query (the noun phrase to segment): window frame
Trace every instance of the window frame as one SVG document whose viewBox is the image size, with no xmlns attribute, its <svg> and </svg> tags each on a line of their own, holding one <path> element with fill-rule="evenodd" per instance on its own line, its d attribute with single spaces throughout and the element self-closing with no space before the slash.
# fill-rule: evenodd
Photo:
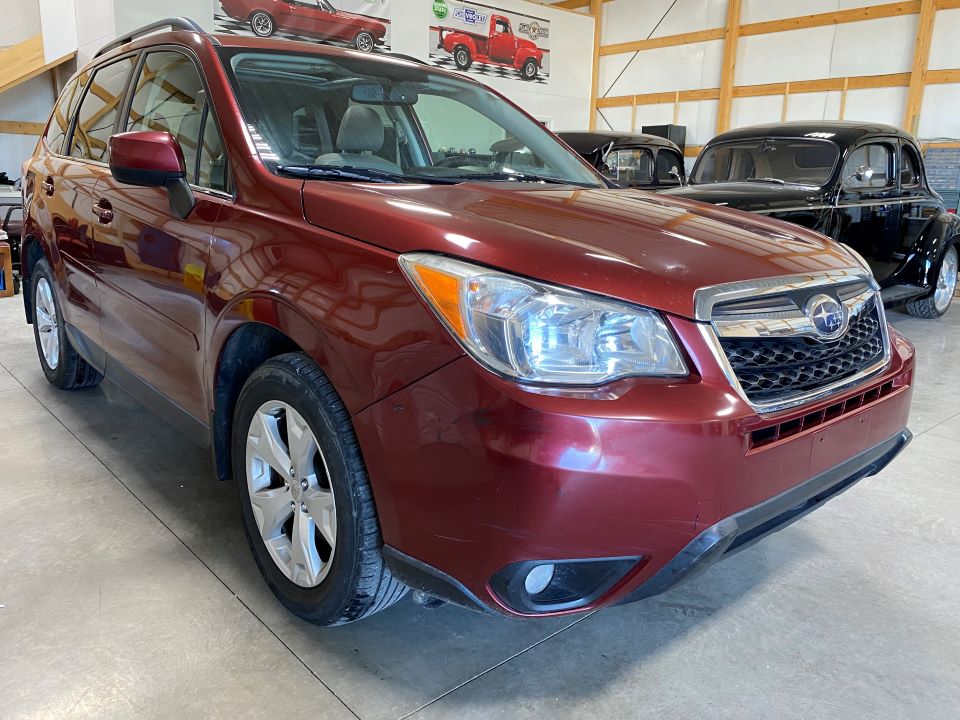
<svg viewBox="0 0 960 720">
<path fill-rule="evenodd" d="M 43 141 L 46 149 L 56 156 L 61 156 L 64 143 L 71 136 L 71 132 L 75 110 L 73 106 L 74 99 L 86 89 L 79 89 L 80 74 L 78 73 L 69 79 L 55 100 L 52 112 L 43 135 Z M 64 95 L 69 90 L 70 95 L 66 113 L 66 125 L 59 143 L 59 149 L 54 149 L 49 140 L 50 132 L 55 119 L 57 110 Z"/>
<path fill-rule="evenodd" d="M 897 175 L 897 181 L 900 188 L 908 190 L 915 190 L 923 188 L 925 175 L 920 155 L 910 143 L 901 140 L 899 147 L 899 151 Z M 903 160 L 905 154 L 910 155 L 910 161 L 914 168 L 916 178 L 915 182 L 908 184 L 902 184 Z"/>
<path fill-rule="evenodd" d="M 129 123 L 136 82 L 140 76 L 148 54 L 158 52 L 176 52 L 186 57 L 193 65 L 199 76 L 206 98 L 205 107 L 201 121 L 199 137 L 201 143 L 208 119 L 212 116 L 224 150 L 225 167 L 224 172 L 224 190 L 188 183 L 192 190 L 227 199 L 234 200 L 236 195 L 230 159 L 223 131 L 211 98 L 210 89 L 199 58 L 190 48 L 181 45 L 169 44 L 159 44 L 141 49 L 129 82 L 118 120 L 123 119 L 122 127 L 126 128 Z M 199 166 L 202 148 L 198 146 L 196 163 L 193 174 L 199 179 Z"/>
<path fill-rule="evenodd" d="M 838 181 L 840 192 L 857 195 L 886 193 L 899 187 L 899 165 L 897 156 L 899 147 L 899 138 L 883 136 L 867 138 L 850 147 L 842 159 Z M 888 180 L 887 184 L 881 187 L 852 187 L 847 184 L 846 167 L 852 155 L 861 149 L 873 145 L 881 145 L 886 146 L 888 153 Z"/>
<path fill-rule="evenodd" d="M 658 186 L 671 187 L 679 187 L 683 185 L 686 176 L 682 154 L 671 147 L 659 147 L 654 158 L 654 177 Z M 679 162 L 674 162 L 680 174 L 680 179 L 675 179 L 670 175 L 671 179 L 668 183 L 660 179 L 657 169 L 657 163 L 661 154 L 665 154 L 679 158 Z"/>
</svg>

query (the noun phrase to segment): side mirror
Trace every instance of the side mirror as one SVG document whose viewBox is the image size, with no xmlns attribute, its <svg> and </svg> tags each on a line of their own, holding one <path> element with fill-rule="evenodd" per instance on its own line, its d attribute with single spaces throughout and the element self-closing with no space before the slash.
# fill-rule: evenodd
<svg viewBox="0 0 960 720">
<path fill-rule="evenodd" d="M 669 171 L 669 175 L 675 178 L 678 182 L 682 184 L 682 178 L 679 171 L 678 167 L 674 164 Z"/>
<path fill-rule="evenodd" d="M 874 169 L 868 166 L 862 165 L 857 168 L 854 177 L 859 182 L 869 182 L 874 174 Z"/>
<path fill-rule="evenodd" d="M 147 131 L 119 133 L 109 139 L 110 170 L 114 178 L 120 183 L 144 187 L 164 187 L 168 192 L 171 214 L 183 219 L 189 215 L 195 204 L 195 198 L 186 178 L 187 174 L 183 153 L 179 143 L 169 132 Z"/>
</svg>

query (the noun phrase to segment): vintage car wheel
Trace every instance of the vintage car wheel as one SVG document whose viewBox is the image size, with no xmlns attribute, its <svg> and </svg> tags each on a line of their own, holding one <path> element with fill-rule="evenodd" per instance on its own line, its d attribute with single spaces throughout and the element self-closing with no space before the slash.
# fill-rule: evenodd
<svg viewBox="0 0 960 720">
<path fill-rule="evenodd" d="M 526 60 L 521 68 L 520 74 L 522 79 L 527 80 L 534 80 L 537 76 L 539 68 L 535 60 L 531 59 Z"/>
<path fill-rule="evenodd" d="M 936 286 L 932 294 L 922 299 L 909 302 L 906 306 L 907 312 L 912 315 L 932 319 L 939 318 L 947 312 L 955 296 L 958 280 L 958 268 L 959 264 L 957 244 L 954 244 L 945 252 L 941 263 Z"/>
<path fill-rule="evenodd" d="M 354 40 L 354 45 L 357 50 L 366 53 L 372 52 L 376 44 L 376 42 L 372 34 L 367 31 L 363 31 L 358 33 Z"/>
<path fill-rule="evenodd" d="M 462 71 L 468 70 L 472 64 L 472 57 L 468 48 L 462 44 L 454 48 L 454 60 L 457 68 Z"/>
<path fill-rule="evenodd" d="M 259 570 L 276 597 L 294 614 L 321 626 L 342 625 L 383 610 L 402 598 L 408 589 L 385 566 L 380 550 L 382 543 L 372 492 L 349 416 L 334 388 L 313 360 L 304 353 L 292 353 L 272 358 L 255 370 L 245 384 L 235 408 L 232 441 L 233 472 L 239 496 L 244 529 Z"/>
<path fill-rule="evenodd" d="M 65 325 L 56 294 L 52 271 L 45 257 L 34 267 L 30 280 L 33 296 L 33 324 L 35 340 L 42 369 L 47 380 L 56 387 L 66 390 L 82 389 L 99 385 L 103 376 L 82 358 L 70 344 L 66 336 Z"/>
<path fill-rule="evenodd" d="M 250 18 L 250 27 L 254 34 L 260 37 L 267 37 L 271 35 L 275 32 L 275 23 L 271 15 L 264 11 L 256 11 Z"/>
</svg>

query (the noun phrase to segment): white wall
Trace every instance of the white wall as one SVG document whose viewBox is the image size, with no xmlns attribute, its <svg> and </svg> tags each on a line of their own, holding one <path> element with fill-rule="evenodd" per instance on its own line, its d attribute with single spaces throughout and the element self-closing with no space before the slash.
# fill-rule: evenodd
<svg viewBox="0 0 960 720">
<path fill-rule="evenodd" d="M 53 83 L 50 75 L 45 73 L 0 94 L 0 119 L 13 121 L 46 122 L 54 103 Z M 20 178 L 22 162 L 32 154 L 38 140 L 36 136 L 13 134 L 0 134 L 0 171 L 5 172 L 12 179 Z"/>
<path fill-rule="evenodd" d="M 32 37 L 40 32 L 40 14 L 37 0 L 3 0 L 0 4 L 0 11 L 2 15 L 0 22 L 0 48 L 17 44 Z"/>
<path fill-rule="evenodd" d="M 734 84 L 745 85 L 906 72 L 911 71 L 918 14 L 745 37 L 739 39 Z M 600 58 L 600 97 L 719 87 L 723 46 L 720 40 L 644 51 Z M 725 25 L 727 0 L 679 0 L 670 12 L 671 0 L 615 0 L 605 4 L 601 43 L 605 45 L 681 33 L 720 27 Z M 921 139 L 960 137 L 960 85 L 927 85 L 918 129 Z M 741 23 L 746 24 L 879 4 L 890 0 L 742 0 Z M 900 87 L 848 91 L 844 115 L 846 119 L 902 124 L 908 89 Z M 944 10 L 936 13 L 929 69 L 960 68 L 960 10 Z M 787 120 L 837 119 L 840 111 L 840 91 L 790 95 L 787 105 Z M 714 101 L 680 103 L 679 123 L 687 126 L 687 144 L 701 145 L 715 135 L 718 101 Z M 783 108 L 783 95 L 734 99 L 731 108 L 731 127 L 779 121 Z M 638 106 L 636 126 L 672 122 L 673 103 Z M 630 108 L 609 108 L 598 113 L 597 128 L 630 129 Z"/>
</svg>

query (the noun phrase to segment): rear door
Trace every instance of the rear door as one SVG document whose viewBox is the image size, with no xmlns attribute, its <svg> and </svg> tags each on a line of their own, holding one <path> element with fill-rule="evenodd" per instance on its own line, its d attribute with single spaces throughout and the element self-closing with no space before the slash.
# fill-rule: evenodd
<svg viewBox="0 0 960 720">
<path fill-rule="evenodd" d="M 101 345 L 101 306 L 98 287 L 95 245 L 97 220 L 94 207 L 96 189 L 107 172 L 107 142 L 114 129 L 124 91 L 135 61 L 133 56 L 128 56 L 81 75 L 70 108 L 78 106 L 71 134 L 68 127 L 60 143 L 60 154 L 48 156 L 46 160 L 46 177 L 38 189 L 45 197 L 65 272 L 65 287 L 61 287 L 66 299 L 64 310 L 65 321 L 85 337 L 73 337 L 75 343 Z M 57 108 L 53 123 L 59 133 L 64 119 L 62 108 Z"/>
<path fill-rule="evenodd" d="M 177 138 L 183 150 L 189 180 L 196 197 L 196 206 L 185 220 L 172 215 L 166 189 L 125 186 L 107 175 L 97 188 L 98 205 L 109 212 L 110 221 L 97 226 L 97 261 L 100 270 L 103 313 L 102 333 L 105 351 L 128 370 L 204 423 L 207 404 L 203 395 L 202 371 L 203 359 L 200 342 L 204 330 L 205 280 L 213 226 L 223 202 L 229 202 L 225 156 L 221 137 L 198 66 L 192 56 L 173 48 L 152 50 L 144 54 L 130 93 L 128 114 L 122 128 L 131 131 L 167 131 Z"/>
</svg>

